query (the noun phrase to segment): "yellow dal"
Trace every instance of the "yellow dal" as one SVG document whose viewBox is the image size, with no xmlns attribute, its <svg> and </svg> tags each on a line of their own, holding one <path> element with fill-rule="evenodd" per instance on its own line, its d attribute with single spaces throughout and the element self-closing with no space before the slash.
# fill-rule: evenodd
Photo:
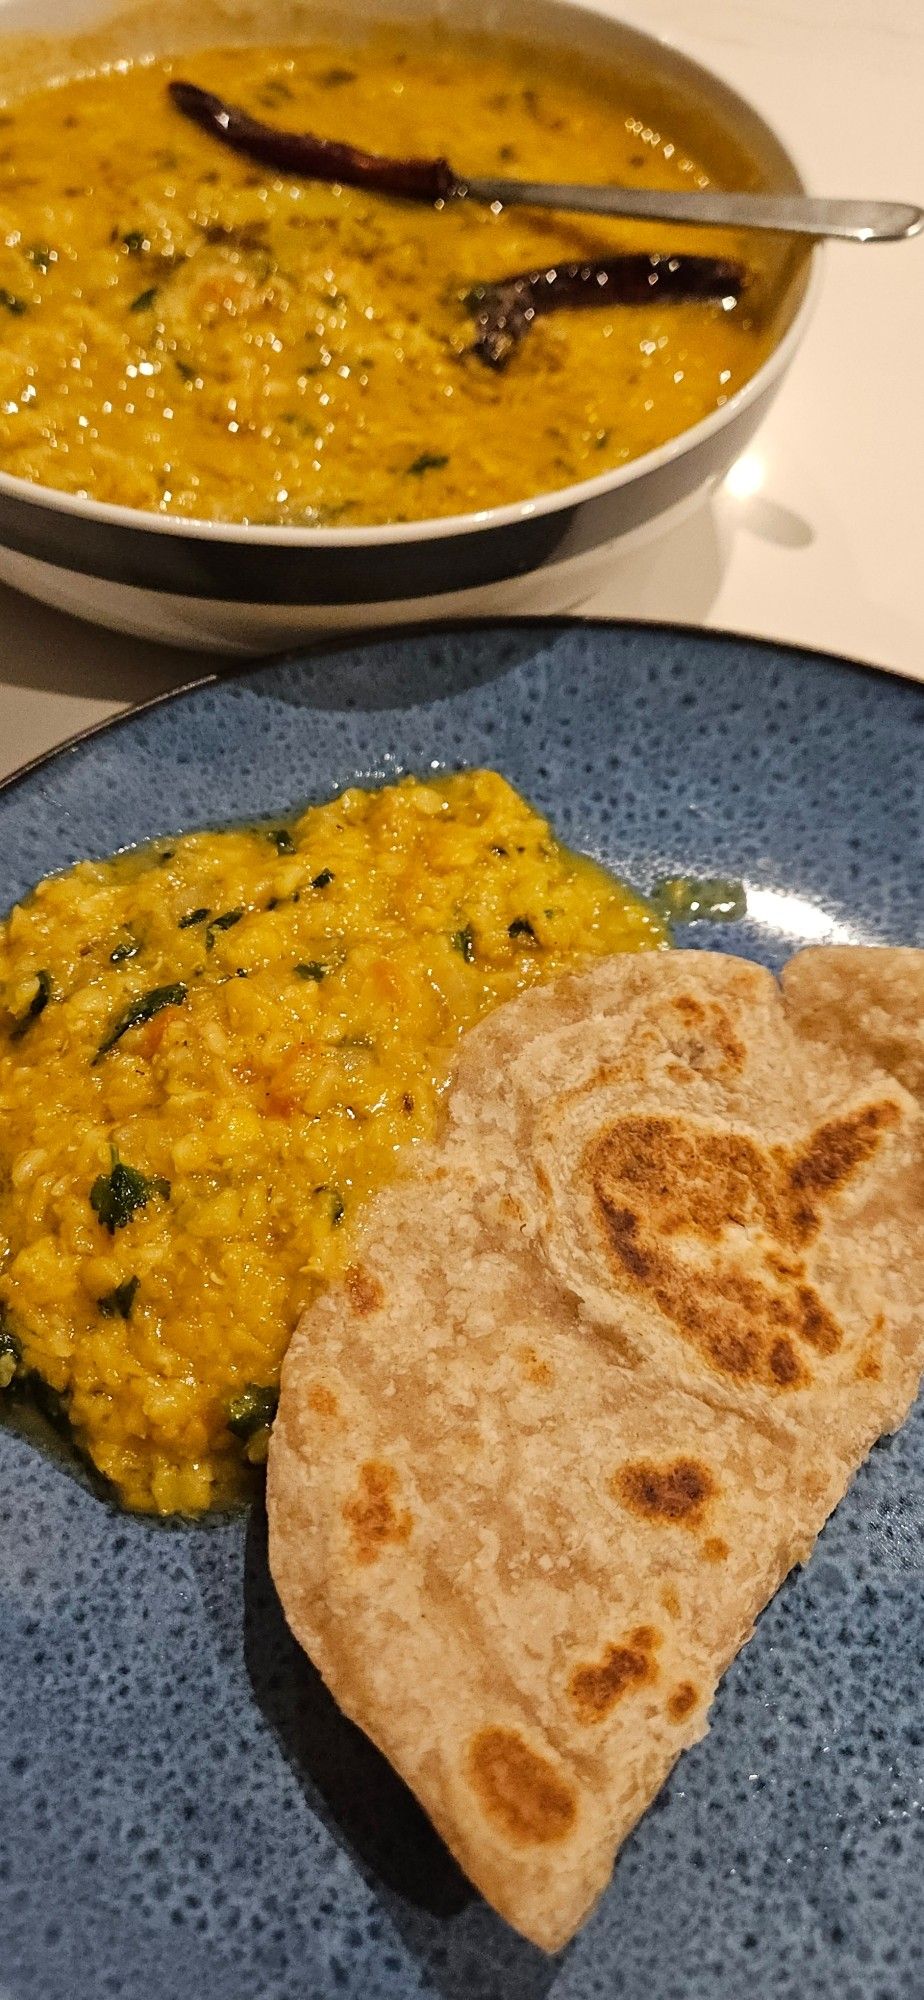
<svg viewBox="0 0 924 2000">
<path fill-rule="evenodd" d="M 499 775 L 486 771 L 347 793 L 305 813 L 277 841 L 264 829 L 197 833 L 102 862 L 85 862 L 44 882 L 0 925 L 0 1310 L 23 1348 L 23 1363 L 63 1396 L 77 1440 L 130 1507 L 189 1513 L 236 1498 L 246 1487 L 245 1451 L 228 1428 L 229 1404 L 251 1384 L 274 1386 L 295 1319 L 322 1281 L 345 1266 L 356 1207 L 393 1172 L 400 1148 L 431 1134 L 458 1033 L 498 1003 L 594 954 L 658 947 L 666 937 L 645 903 L 593 864 L 559 847 L 545 823 Z M 90 1204 L 91 1187 L 111 1170 L 113 1146 L 124 1165 L 170 1182 L 111 1234 Z M 188 997 L 131 1030 L 95 1064 L 99 1046 L 132 999 L 179 980 Z M 128 1319 L 98 1304 L 131 1277 L 139 1281 Z M 50 976 L 50 1000 L 22 1032 L 40 971 Z M 231 927 L 208 929 L 209 919 L 241 911 Z"/>
<path fill-rule="evenodd" d="M 363 45 L 227 48 L 69 80 L 9 103 L 0 128 L 0 463 L 10 473 L 99 500 L 189 516 L 292 524 L 399 521 L 505 504 L 600 473 L 660 444 L 722 405 L 753 373 L 776 339 L 787 246 L 749 237 L 451 204 L 443 212 L 358 190 L 311 184 L 250 164 L 189 124 L 167 101 L 168 78 L 179 74 L 241 103 L 262 119 L 392 153 L 447 154 L 460 171 L 686 188 L 757 182 L 755 165 L 692 103 L 658 108 L 643 78 L 619 75 L 503 40 L 459 37 L 418 27 L 382 32 Z M 469 352 L 475 328 L 463 298 L 473 284 L 569 259 L 592 259 L 624 250 L 705 252 L 744 260 L 752 283 L 735 310 L 713 302 L 560 312 L 536 325 L 504 374 L 495 374 Z"/>
</svg>

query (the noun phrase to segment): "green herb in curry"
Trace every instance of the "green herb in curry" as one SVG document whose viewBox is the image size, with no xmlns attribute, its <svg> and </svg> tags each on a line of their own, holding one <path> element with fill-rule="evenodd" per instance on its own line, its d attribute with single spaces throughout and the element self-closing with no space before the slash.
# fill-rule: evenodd
<svg viewBox="0 0 924 2000">
<path fill-rule="evenodd" d="M 175 982 L 140 995 L 131 1001 L 117 1018 L 99 1046 L 93 1060 L 93 1066 L 97 1065 L 105 1056 L 131 1029 L 149 1022 L 166 1007 L 181 1007 L 187 999 L 187 986 L 182 982 Z"/>
<path fill-rule="evenodd" d="M 21 1040 L 35 1020 L 39 1018 L 47 1005 L 52 993 L 52 982 L 50 974 L 44 969 L 36 973 L 36 991 L 27 1008 L 10 1030 L 10 1039 L 14 1042 Z"/>
<path fill-rule="evenodd" d="M 125 1228 L 137 1210 L 142 1209 L 153 1196 L 166 1200 L 170 1193 L 170 1181 L 158 1176 L 147 1177 L 139 1170 L 125 1164 L 114 1155 L 109 1175 L 100 1174 L 92 1184 L 89 1196 L 90 1205 L 103 1228 L 113 1236 L 117 1229 Z"/>
</svg>

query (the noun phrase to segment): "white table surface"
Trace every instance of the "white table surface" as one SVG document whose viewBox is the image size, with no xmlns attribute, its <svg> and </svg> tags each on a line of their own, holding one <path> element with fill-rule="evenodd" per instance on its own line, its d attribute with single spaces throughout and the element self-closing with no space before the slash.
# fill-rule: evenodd
<svg viewBox="0 0 924 2000">
<path fill-rule="evenodd" d="M 754 443 L 715 501 L 646 552 L 616 561 L 608 584 L 582 607 L 588 614 L 651 618 L 712 626 L 830 649 L 924 681 L 924 241 L 906 245 L 829 247 L 821 302 L 783 391 Z M 814 192 L 924 200 L 921 100 L 924 81 L 924 0 L 616 0 L 612 10 L 677 43 L 750 97 L 796 152 Z M 0 588 L 0 775 L 119 708 L 208 670 L 207 658 L 97 631 Z"/>
</svg>

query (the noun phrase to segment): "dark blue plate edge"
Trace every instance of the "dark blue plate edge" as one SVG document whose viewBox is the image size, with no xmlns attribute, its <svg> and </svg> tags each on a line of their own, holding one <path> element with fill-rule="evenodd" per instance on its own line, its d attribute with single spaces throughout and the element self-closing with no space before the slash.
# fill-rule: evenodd
<svg viewBox="0 0 924 2000">
<path fill-rule="evenodd" d="M 472 616 L 449 620 L 413 622 L 393 627 L 379 626 L 311 637 L 302 644 L 273 653 L 252 655 L 164 690 L 76 732 L 0 778 L 0 800 L 19 785 L 76 750 L 164 707 L 215 686 L 233 682 L 264 669 L 309 662 L 327 656 L 384 645 L 476 632 L 508 633 L 585 631 L 672 636 L 675 640 L 743 645 L 777 657 L 785 653 L 810 663 L 912 689 L 922 685 L 912 676 L 823 649 L 726 628 L 685 624 L 681 622 L 581 616 L 577 614 L 522 614 L 509 617 Z"/>
</svg>

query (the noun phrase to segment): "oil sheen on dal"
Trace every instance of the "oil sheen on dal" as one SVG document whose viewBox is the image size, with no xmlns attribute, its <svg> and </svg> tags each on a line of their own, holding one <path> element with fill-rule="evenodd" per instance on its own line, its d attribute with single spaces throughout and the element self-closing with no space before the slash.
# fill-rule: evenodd
<svg viewBox="0 0 924 2000">
<path fill-rule="evenodd" d="M 361 45 L 227 47 L 72 78 L 8 102 L 0 134 L 0 465 L 9 473 L 108 503 L 218 520 L 321 525 L 413 520 L 509 503 L 601 473 L 659 445 L 724 404 L 754 372 L 774 343 L 787 249 L 735 235 L 452 204 L 440 211 L 353 188 L 306 183 L 250 164 L 191 126 L 168 102 L 167 81 L 178 74 L 244 105 L 261 119 L 390 153 L 447 154 L 460 171 L 688 188 L 757 183 L 755 164 L 692 103 L 658 109 L 644 80 L 584 65 L 512 42 L 422 29 L 382 31 Z M 751 276 L 743 299 L 556 313 L 536 326 L 504 374 L 496 375 L 469 352 L 476 329 L 464 300 L 473 285 L 558 261 L 677 249 L 742 259 Z"/>
<path fill-rule="evenodd" d="M 190 834 L 48 878 L 0 925 L 0 1326 L 11 1354 L 60 1396 L 78 1442 L 129 1507 L 190 1513 L 234 1500 L 248 1489 L 248 1462 L 266 1442 L 258 1421 L 248 1445 L 229 1428 L 229 1412 L 270 1409 L 284 1350 L 299 1312 L 349 1259 L 352 1217 L 365 1196 L 388 1181 L 402 1146 L 431 1134 L 459 1032 L 500 1002 L 595 955 L 662 946 L 667 935 L 647 904 L 592 863 L 559 847 L 542 818 L 496 773 L 474 771 L 427 783 L 409 779 L 374 792 L 353 789 L 283 825 Z"/>
</svg>

